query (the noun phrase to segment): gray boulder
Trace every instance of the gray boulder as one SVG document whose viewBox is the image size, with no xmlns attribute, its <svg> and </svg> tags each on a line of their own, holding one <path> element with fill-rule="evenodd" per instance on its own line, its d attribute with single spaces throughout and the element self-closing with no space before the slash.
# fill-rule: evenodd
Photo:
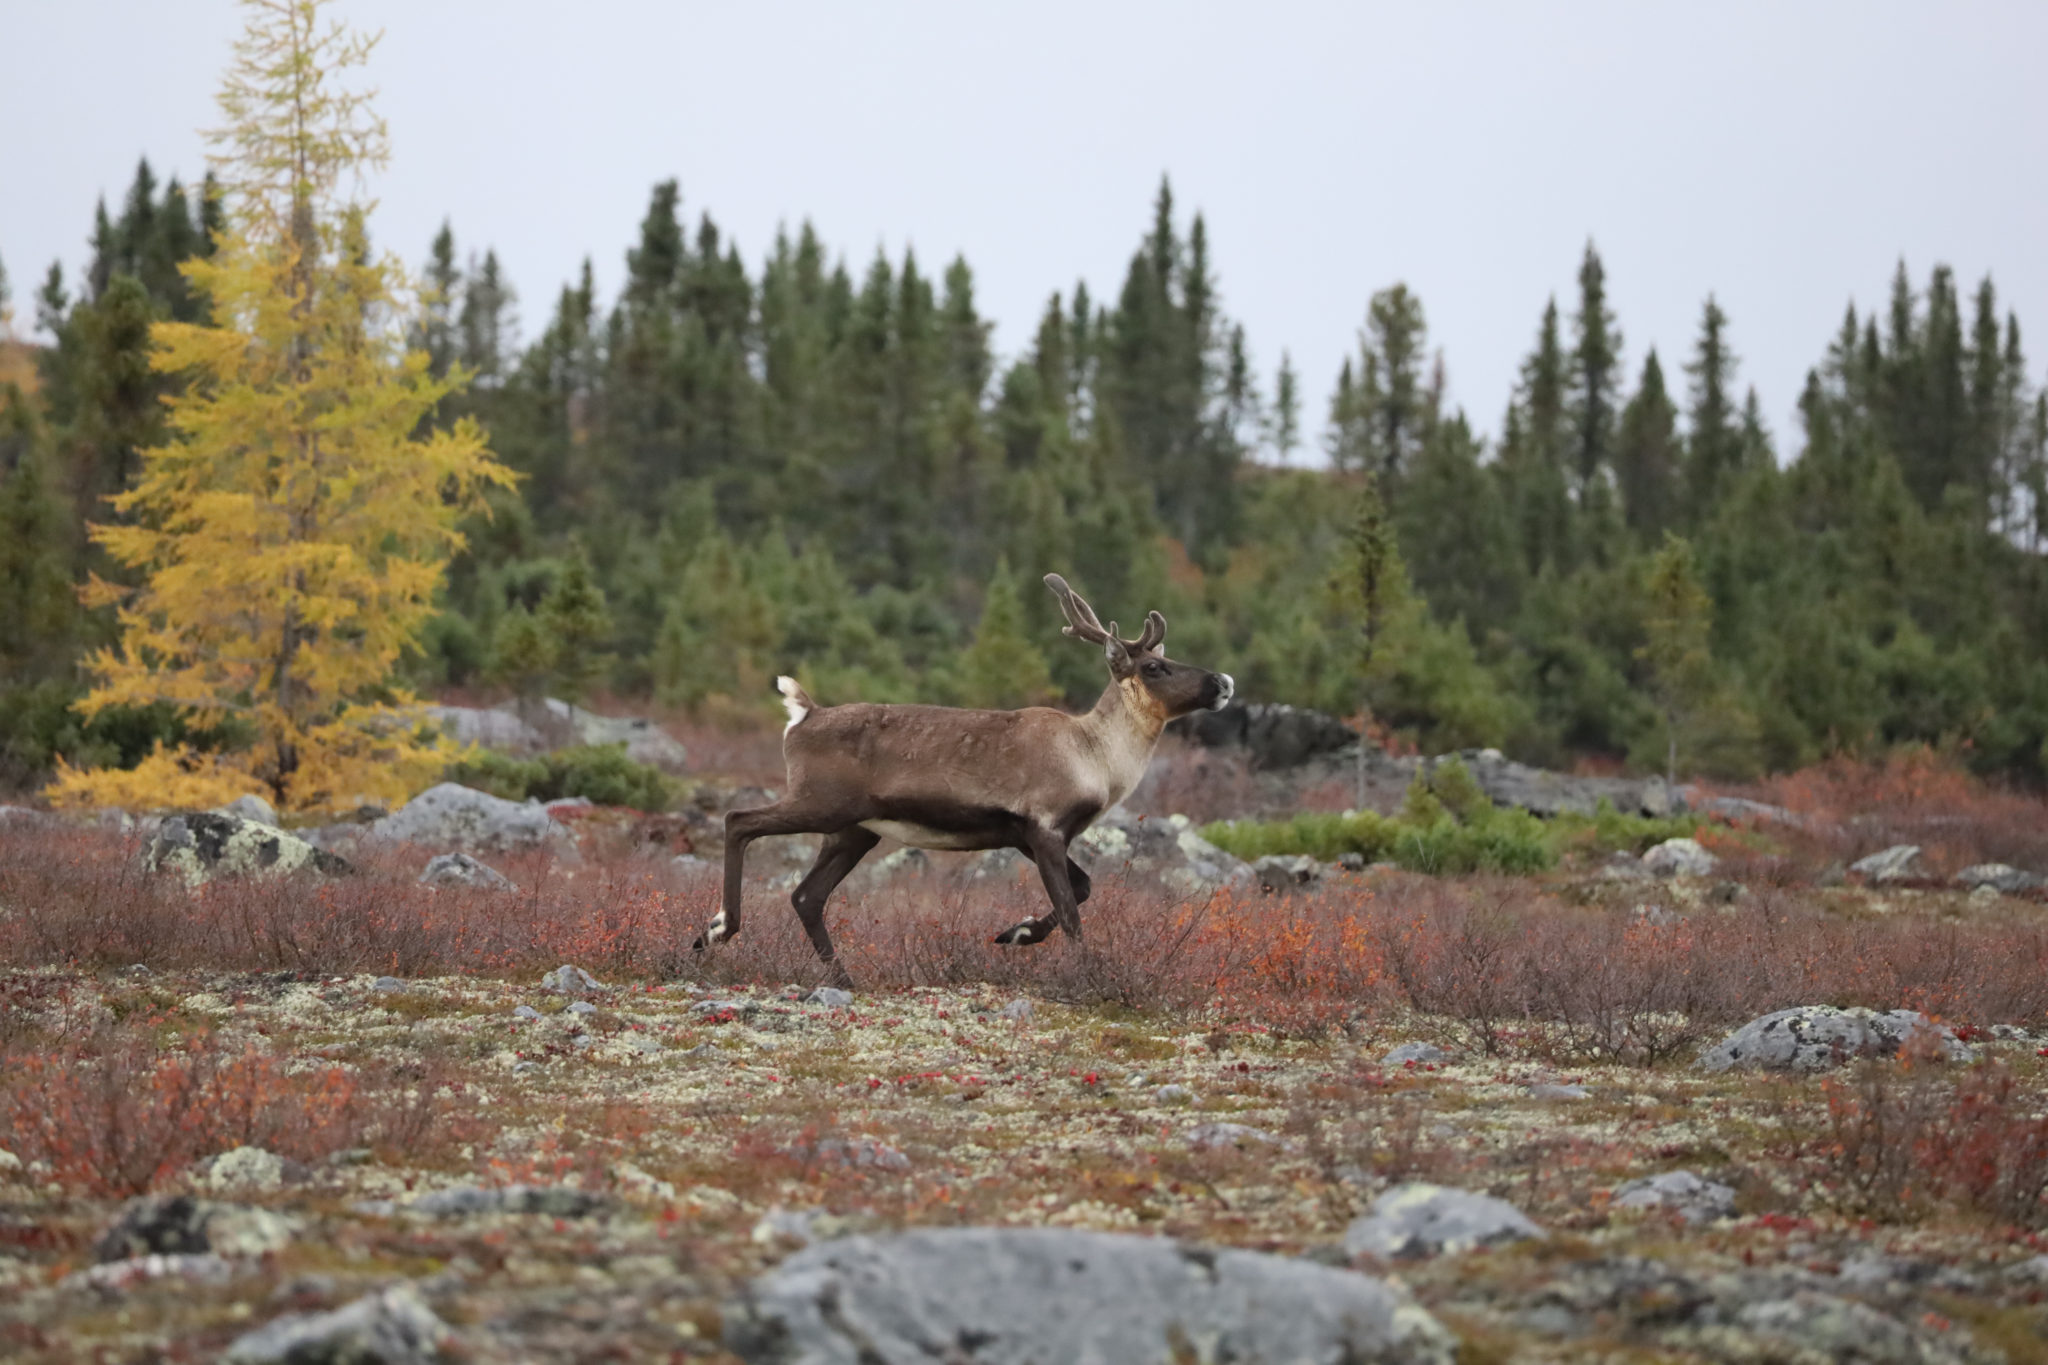
<svg viewBox="0 0 2048 1365">
<path fill-rule="evenodd" d="M 1436 1065 L 1446 1063 L 1451 1060 L 1451 1055 L 1441 1047 L 1427 1042 L 1409 1042 L 1397 1046 L 1389 1051 L 1381 1060 L 1382 1066 L 1401 1067 L 1412 1065 Z"/>
<path fill-rule="evenodd" d="M 1508 759 L 1496 749 L 1463 750 L 1458 756 L 1486 796 L 1496 805 L 1520 808 L 1546 818 L 1568 812 L 1593 816 L 1603 798 L 1621 813 L 1665 817 L 1681 806 L 1661 778 L 1635 779 L 1578 776 L 1539 769 Z"/>
<path fill-rule="evenodd" d="M 1848 872 L 1861 875 L 1868 883 L 1879 885 L 1917 879 L 1923 875 L 1917 864 L 1921 850 L 1918 845 L 1895 845 L 1860 859 L 1849 865 Z"/>
<path fill-rule="evenodd" d="M 1668 1210 L 1696 1225 L 1734 1216 L 1736 1192 L 1732 1187 L 1703 1179 L 1690 1171 L 1678 1170 L 1628 1181 L 1616 1187 L 1612 1193 L 1611 1206 L 1616 1208 Z"/>
<path fill-rule="evenodd" d="M 143 1197 L 130 1200 L 113 1223 L 93 1245 L 94 1260 L 103 1264 L 150 1255 L 214 1255 L 241 1257 L 261 1255 L 287 1246 L 299 1226 L 297 1220 L 265 1209 L 180 1195 Z"/>
<path fill-rule="evenodd" d="M 1254 876 L 1251 866 L 1207 841 L 1186 815 L 1176 814 L 1142 820 L 1118 806 L 1105 814 L 1072 845 L 1072 856 L 1092 877 L 1122 870 L 1154 875 L 1171 890 L 1190 895 L 1205 893 L 1227 885 L 1248 883 Z"/>
<path fill-rule="evenodd" d="M 1647 851 L 1641 859 L 1643 868 L 1654 875 L 1662 877 L 1681 876 L 1705 877 L 1712 874 L 1719 860 L 1692 838 L 1673 838 L 1660 843 Z"/>
<path fill-rule="evenodd" d="M 269 802 L 260 796 L 252 794 L 245 794 L 222 806 L 215 808 L 215 813 L 232 816 L 255 823 L 276 827 L 279 823 L 277 812 Z"/>
<path fill-rule="evenodd" d="M 422 1365 L 441 1358 L 454 1335 L 410 1285 L 398 1285 L 328 1312 L 285 1315 L 238 1338 L 230 1345 L 222 1359 L 232 1365 Z"/>
<path fill-rule="evenodd" d="M 273 826 L 219 812 L 196 812 L 163 819 L 144 853 L 144 867 L 152 873 L 174 873 L 194 887 L 221 876 L 271 876 L 310 871 L 340 876 L 353 870 L 347 860 Z"/>
<path fill-rule="evenodd" d="M 601 716 L 563 701 L 550 698 L 544 702 L 546 718 L 543 728 L 565 735 L 570 744 L 591 746 L 623 743 L 629 760 L 680 773 L 688 764 L 687 748 L 647 718 Z"/>
<path fill-rule="evenodd" d="M 370 837 L 454 849 L 507 853 L 534 850 L 571 841 L 565 831 L 559 831 L 540 804 L 512 802 L 456 783 L 442 783 L 419 794 L 398 810 L 369 825 Z"/>
<path fill-rule="evenodd" d="M 1267 855 L 1254 860 L 1250 866 L 1265 891 L 1284 894 L 1311 887 L 1322 880 L 1325 870 L 1324 865 L 1309 855 Z"/>
<path fill-rule="evenodd" d="M 1261 1253 L 1192 1247 L 1169 1239 L 1047 1228 L 919 1229 L 890 1237 L 855 1236 L 811 1245 L 752 1282 L 724 1316 L 724 1344 L 750 1365 L 927 1365 L 950 1358 L 994 1365 L 1168 1365 L 1190 1359 L 1318 1365 L 1451 1365 L 1455 1338 L 1401 1289 L 1365 1275 Z"/>
<path fill-rule="evenodd" d="M 554 993 L 578 997 L 598 992 L 604 989 L 601 983 L 587 971 L 571 964 L 563 964 L 554 971 L 544 975 L 541 982 L 543 988 Z"/>
<path fill-rule="evenodd" d="M 406 1206 L 414 1213 L 437 1217 L 457 1217 L 490 1214 L 535 1214 L 565 1218 L 589 1216 L 606 1208 L 606 1201 L 598 1195 L 567 1186 L 534 1186 L 518 1184 L 500 1187 L 456 1186 L 423 1194 Z"/>
<path fill-rule="evenodd" d="M 1953 879 L 1956 885 L 1973 890 L 1988 888 L 2007 895 L 2019 894 L 2048 885 L 2048 880 L 2009 865 L 1997 863 L 1989 863 L 1970 866 L 1957 873 Z"/>
<path fill-rule="evenodd" d="M 517 755 L 530 755 L 545 752 L 550 745 L 540 731 L 508 707 L 483 709 L 454 706 L 428 706 L 426 712 L 446 734 L 461 745 L 472 745 Z"/>
<path fill-rule="evenodd" d="M 1319 711 L 1282 704 L 1234 704 L 1216 712 L 1201 712 L 1177 722 L 1175 727 L 1196 743 L 1211 748 L 1243 748 L 1254 767 L 1269 771 L 1297 767 L 1317 757 L 1355 746 L 1359 736 L 1338 718 Z"/>
<path fill-rule="evenodd" d="M 435 856 L 429 861 L 418 879 L 418 884 L 437 887 L 453 886 L 502 891 L 516 891 L 516 885 L 500 873 L 468 854 L 455 852 Z"/>
<path fill-rule="evenodd" d="M 1949 1030 L 1914 1010 L 1875 1011 L 1860 1007 L 1804 1006 L 1773 1012 L 1744 1025 L 1701 1052 L 1697 1066 L 1713 1073 L 1737 1068 L 1784 1072 L 1811 1073 L 1829 1069 L 1858 1056 L 1894 1056 L 1909 1039 L 1932 1045 L 1948 1060 L 1967 1061 L 1973 1054 Z"/>
<path fill-rule="evenodd" d="M 1616 851 L 1600 867 L 1597 874 L 1602 881 L 1640 881 L 1653 879 L 1656 874 L 1644 864 L 1642 859 L 1627 851 Z"/>
<path fill-rule="evenodd" d="M 1546 1236 L 1541 1228 L 1515 1207 L 1490 1196 L 1419 1182 L 1395 1186 L 1377 1199 L 1364 1215 L 1354 1220 L 1346 1230 L 1343 1247 L 1349 1256 L 1371 1255 L 1382 1260 L 1422 1259 L 1440 1254 L 1458 1254 L 1476 1249 Z"/>
</svg>

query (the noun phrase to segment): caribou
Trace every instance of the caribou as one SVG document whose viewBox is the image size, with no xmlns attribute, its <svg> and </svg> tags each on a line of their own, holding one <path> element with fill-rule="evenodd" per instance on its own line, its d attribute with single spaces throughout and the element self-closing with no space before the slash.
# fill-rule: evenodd
<svg viewBox="0 0 2048 1365">
<path fill-rule="evenodd" d="M 828 896 L 884 837 L 921 849 L 955 851 L 1012 848 L 1032 857 L 1051 905 L 1050 913 L 1018 923 L 994 936 L 999 945 L 1036 945 L 1056 927 L 1077 941 L 1081 935 L 1080 905 L 1090 897 L 1090 877 L 1070 856 L 1069 847 L 1101 814 L 1125 798 L 1143 777 L 1164 726 L 1179 715 L 1225 707 L 1235 690 L 1232 677 L 1172 660 L 1162 652 L 1167 622 L 1151 610 L 1137 639 L 1122 639 L 1115 621 L 1105 628 L 1094 611 L 1057 573 L 1044 578 L 1063 610 L 1063 634 L 1102 649 L 1110 680 L 1093 709 L 1078 715 L 1047 707 L 995 710 L 869 703 L 819 706 L 792 677 L 776 679 L 789 717 L 783 738 L 787 793 L 772 805 L 733 812 L 726 819 L 722 908 L 694 946 L 698 952 L 735 937 L 741 929 L 744 858 L 750 844 L 761 837 L 809 833 L 825 836 L 817 859 L 791 895 L 792 904 L 820 959 L 840 985 L 850 984 L 824 921 Z"/>
</svg>

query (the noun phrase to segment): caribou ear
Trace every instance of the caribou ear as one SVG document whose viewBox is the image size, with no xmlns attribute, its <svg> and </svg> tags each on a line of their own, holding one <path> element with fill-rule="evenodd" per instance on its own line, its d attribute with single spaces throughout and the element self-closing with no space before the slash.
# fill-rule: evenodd
<svg viewBox="0 0 2048 1365">
<path fill-rule="evenodd" d="M 1120 680 L 1134 674 L 1136 665 L 1129 644 L 1119 637 L 1117 624 L 1113 621 L 1108 627 L 1104 641 L 1104 654 L 1113 677 Z"/>
</svg>

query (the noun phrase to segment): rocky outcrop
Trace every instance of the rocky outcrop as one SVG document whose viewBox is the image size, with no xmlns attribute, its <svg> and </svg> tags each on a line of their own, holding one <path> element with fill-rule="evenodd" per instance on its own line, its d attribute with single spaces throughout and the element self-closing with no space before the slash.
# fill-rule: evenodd
<svg viewBox="0 0 2048 1365">
<path fill-rule="evenodd" d="M 442 1359 L 453 1334 L 411 1286 L 400 1284 L 328 1312 L 285 1315 L 234 1340 L 222 1358 L 231 1365 L 423 1365 Z"/>
<path fill-rule="evenodd" d="M 1455 1339 L 1402 1290 L 1365 1275 L 1257 1252 L 1200 1248 L 1160 1238 L 1046 1228 L 923 1229 L 888 1237 L 855 1236 L 810 1245 L 752 1283 L 724 1317 L 724 1344 L 752 1365 L 924 1365 L 955 1358 L 983 1365 L 1036 1365 L 1047 1362 L 1117 1362 L 1121 1365 L 1167 1365 L 1180 1360 L 1450 1364 Z"/>
<path fill-rule="evenodd" d="M 1668 1211 L 1692 1223 L 1704 1223 L 1734 1216 L 1736 1192 L 1732 1187 L 1703 1179 L 1691 1171 L 1679 1170 L 1629 1181 L 1617 1186 L 1612 1193 L 1611 1206 L 1615 1208 Z"/>
<path fill-rule="evenodd" d="M 1893 1056 L 1908 1042 L 1932 1048 L 1948 1060 L 1965 1061 L 1973 1054 L 1951 1031 L 1916 1011 L 1902 1009 L 1883 1012 L 1857 1007 L 1847 1009 L 1816 1005 L 1780 1010 L 1747 1023 L 1701 1053 L 1698 1066 L 1713 1073 L 1738 1068 L 1785 1072 L 1810 1073 L 1830 1069 L 1858 1056 Z"/>
<path fill-rule="evenodd" d="M 1921 879 L 1924 874 L 1919 864 L 1921 850 L 1919 846 L 1902 844 L 1892 846 L 1858 860 L 1849 866 L 1848 872 L 1862 876 L 1869 884 L 1880 885 Z"/>
<path fill-rule="evenodd" d="M 143 864 L 148 871 L 175 873 L 194 887 L 221 876 L 280 875 L 303 871 L 340 875 L 353 871 L 347 860 L 274 826 L 219 812 L 196 812 L 163 819 L 145 851 Z"/>
<path fill-rule="evenodd" d="M 1460 1253 L 1545 1236 L 1543 1230 L 1517 1208 L 1491 1196 L 1420 1182 L 1398 1185 L 1375 1200 L 1365 1215 L 1354 1220 L 1346 1230 L 1343 1249 L 1351 1256 L 1369 1255 L 1381 1260 L 1405 1260 Z"/>
<path fill-rule="evenodd" d="M 543 806 L 536 802 L 514 802 L 455 783 L 442 783 L 419 794 L 398 810 L 370 824 L 367 837 L 450 849 L 510 853 L 553 847 L 560 851 L 573 850 L 573 839 L 554 825 Z"/>
<path fill-rule="evenodd" d="M 1104 815 L 1072 845 L 1072 856 L 1092 877 L 1119 870 L 1155 875 L 1166 887 L 1184 894 L 1198 894 L 1250 881 L 1254 875 L 1249 865 L 1204 839 L 1188 816 L 1178 814 L 1142 820 L 1117 807 Z"/>
<path fill-rule="evenodd" d="M 1704 877 L 1712 874 L 1719 863 L 1717 858 L 1692 838 L 1673 838 L 1662 842 L 1648 850 L 1641 858 L 1642 868 L 1654 876 L 1663 877 L 1681 876 Z"/>
<path fill-rule="evenodd" d="M 449 886 L 488 890 L 512 891 L 518 889 L 509 879 L 486 864 L 465 853 L 456 852 L 438 855 L 429 861 L 418 879 L 419 884 L 440 887 Z"/>
<path fill-rule="evenodd" d="M 1203 748 L 1243 748 L 1254 767 L 1271 770 L 1296 767 L 1316 757 L 1347 749 L 1357 743 L 1358 734 L 1335 717 L 1319 711 L 1282 704 L 1233 704 L 1218 712 L 1199 712 L 1175 723 L 1174 729 Z"/>
<path fill-rule="evenodd" d="M 1972 890 L 1988 887 L 2005 895 L 2019 895 L 2048 886 L 2048 880 L 2010 865 L 1998 863 L 1988 863 L 1966 867 L 1956 874 L 1953 880 L 1956 885 Z"/>
<path fill-rule="evenodd" d="M 683 771 L 688 757 L 686 748 L 652 721 L 642 717 L 605 717 L 551 697 L 524 715 L 518 707 L 478 708 L 435 706 L 427 708 L 430 715 L 455 741 L 519 755 L 533 755 L 559 747 L 624 743 L 629 759 L 671 771 Z"/>
</svg>

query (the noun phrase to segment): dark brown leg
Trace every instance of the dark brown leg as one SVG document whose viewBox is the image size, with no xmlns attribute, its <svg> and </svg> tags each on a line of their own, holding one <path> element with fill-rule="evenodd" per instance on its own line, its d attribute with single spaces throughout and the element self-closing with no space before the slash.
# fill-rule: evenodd
<svg viewBox="0 0 2048 1365">
<path fill-rule="evenodd" d="M 1092 889 L 1088 876 L 1068 855 L 1065 837 L 1053 832 L 1034 832 L 1027 836 L 1027 851 L 1033 855 L 1053 908 L 1048 915 L 1026 920 L 996 936 L 994 943 L 1019 947 L 1042 942 L 1056 926 L 1078 941 L 1082 938 L 1079 907 Z"/>
<path fill-rule="evenodd" d="M 879 842 L 879 836 L 859 826 L 851 826 L 827 837 L 814 864 L 793 893 L 792 903 L 818 955 L 831 971 L 836 985 L 851 989 L 851 980 L 838 960 L 823 917 L 829 895 Z"/>
<path fill-rule="evenodd" d="M 785 803 L 779 805 L 729 813 L 725 822 L 725 869 L 722 909 L 693 945 L 693 951 L 703 951 L 707 946 L 735 938 L 741 928 L 741 905 L 744 858 L 747 846 L 756 838 L 784 834 L 824 832 L 819 817 L 798 806 Z"/>
</svg>

